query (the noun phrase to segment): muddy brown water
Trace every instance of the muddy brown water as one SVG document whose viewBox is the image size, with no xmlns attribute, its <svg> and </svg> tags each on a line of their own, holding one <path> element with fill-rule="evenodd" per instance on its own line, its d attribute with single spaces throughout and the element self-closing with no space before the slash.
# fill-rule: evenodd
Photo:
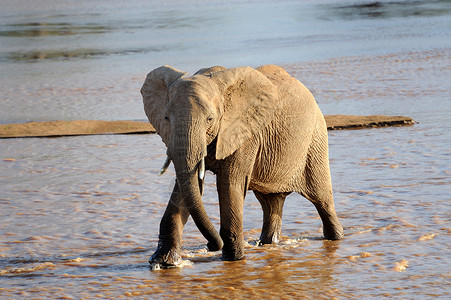
<svg viewBox="0 0 451 300">
<path fill-rule="evenodd" d="M 53 296 L 84 297 L 123 297 L 131 295 L 241 298 L 245 296 L 282 296 L 331 298 L 399 296 L 410 298 L 420 294 L 426 296 L 445 296 L 449 287 L 447 257 L 450 235 L 448 197 L 444 192 L 449 189 L 449 172 L 444 161 L 430 160 L 442 156 L 438 144 L 424 145 L 421 139 L 411 140 L 411 136 L 421 134 L 421 126 L 335 132 L 330 136 L 332 173 L 334 181 L 337 210 L 345 228 L 345 240 L 332 242 L 322 239 L 320 221 L 312 205 L 299 195 L 288 196 L 285 207 L 282 242 L 277 245 L 257 246 L 262 214 L 258 201 L 250 193 L 245 203 L 246 260 L 238 262 L 221 262 L 219 253 L 207 253 L 203 238 L 191 221 L 186 227 L 183 257 L 188 265 L 179 269 L 151 271 L 146 261 L 156 247 L 159 222 L 173 183 L 173 170 L 163 177 L 157 176 L 165 151 L 157 135 L 71 137 L 39 140 L 2 140 L 2 158 L 6 153 L 16 161 L 2 161 L 2 178 L 1 269 L 2 294 L 6 297 L 22 296 L 39 297 Z M 215 225 L 219 226 L 218 205 L 212 173 L 207 175 L 208 180 L 204 197 L 206 208 Z M 351 141 L 356 144 L 352 148 L 353 155 L 349 155 Z M 428 156 L 418 150 L 426 146 Z M 420 167 L 424 176 L 417 176 Z"/>
<path fill-rule="evenodd" d="M 107 10 L 104 2 L 96 0 L 93 13 L 60 4 L 45 12 L 39 10 L 24 14 L 25 7 L 13 8 L 10 2 L 3 11 L 0 56 L 2 87 L 0 118 L 1 123 L 59 119 L 144 119 L 138 89 L 149 66 L 141 67 L 143 59 L 164 65 L 180 53 L 200 59 L 183 64 L 190 72 L 225 57 L 233 64 L 242 65 L 242 57 L 223 45 L 206 45 L 222 54 L 215 57 L 192 52 L 190 41 L 204 24 L 219 30 L 209 17 L 219 6 L 227 16 L 256 18 L 258 12 L 273 9 L 287 18 L 270 18 L 268 22 L 293 29 L 266 47 L 268 57 L 255 50 L 249 63 L 256 66 L 270 61 L 280 64 L 312 90 L 324 114 L 368 114 L 408 115 L 420 123 L 413 126 L 329 132 L 330 161 L 337 212 L 345 228 L 345 239 L 334 242 L 323 240 L 320 220 L 313 206 L 299 195 L 290 195 L 285 203 L 281 243 L 257 247 L 262 215 L 259 203 L 249 191 L 245 203 L 246 260 L 224 263 L 217 252 L 207 252 L 204 239 L 190 220 L 185 228 L 183 250 L 184 267 L 153 272 L 146 261 L 156 248 L 159 222 L 175 181 L 173 168 L 163 177 L 156 176 L 165 158 L 165 147 L 157 135 L 116 135 L 0 140 L 0 299 L 40 298 L 185 298 L 226 299 L 258 298 L 365 299 L 447 299 L 451 298 L 450 271 L 451 222 L 450 105 L 451 51 L 449 25 L 449 1 L 413 2 L 407 7 L 400 2 L 381 1 L 379 7 L 361 6 L 358 1 L 325 1 L 322 7 L 308 0 L 305 5 L 289 1 L 276 7 L 269 2 L 237 4 L 239 9 L 214 1 L 193 14 L 194 8 L 179 9 L 172 1 L 154 11 L 144 5 L 141 12 L 115 2 Z M 31 34 L 41 19 L 53 21 L 53 35 L 41 35 L 43 40 L 54 39 L 81 40 L 88 49 L 96 34 L 108 41 L 103 47 L 121 48 L 115 38 L 124 34 L 131 47 L 139 48 L 142 41 L 126 33 L 131 31 L 140 37 L 144 29 L 125 19 L 127 15 L 143 21 L 143 12 L 177 22 L 154 28 L 152 34 L 183 30 L 187 38 L 182 49 L 171 48 L 172 42 L 184 36 L 180 32 L 171 40 L 168 34 L 158 42 L 170 45 L 168 52 L 134 52 L 59 59 L 53 56 L 37 59 L 14 60 L 6 50 L 45 46 Z M 219 214 L 213 174 L 207 173 L 204 203 L 214 225 L 219 228 Z M 325 52 L 310 53 L 297 40 L 296 24 L 318 28 L 303 43 Z M 230 45 L 240 45 L 249 30 L 255 30 L 257 36 L 270 39 L 275 32 L 246 27 L 242 33 L 230 38 Z M 107 16 L 119 11 L 122 24 L 130 24 L 126 29 L 117 29 Z M 61 35 L 61 29 L 68 24 L 80 24 L 73 35 Z M 340 37 L 323 35 L 328 30 L 337 31 L 347 29 Z M 21 28 L 19 37 L 4 34 L 10 28 Z M 107 26 L 107 31 L 93 26 L 92 19 Z M 300 59 L 292 52 L 297 46 L 306 58 Z M 311 18 L 294 18 L 293 11 L 301 15 L 306 11 Z M 402 29 L 393 32 L 393 23 Z M 351 46 L 340 43 L 344 37 Z M 232 18 L 225 18 L 220 22 L 231 22 Z"/>
</svg>

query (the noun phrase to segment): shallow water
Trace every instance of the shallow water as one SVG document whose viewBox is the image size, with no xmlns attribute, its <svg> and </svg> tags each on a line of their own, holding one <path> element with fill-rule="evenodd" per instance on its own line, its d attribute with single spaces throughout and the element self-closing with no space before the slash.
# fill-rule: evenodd
<svg viewBox="0 0 451 300">
<path fill-rule="evenodd" d="M 0 139 L 0 298 L 125 298 L 131 296 L 161 298 L 324 298 L 407 299 L 450 298 L 451 195 L 450 164 L 450 94 L 451 62 L 449 1 L 392 1 L 369 7 L 355 1 L 302 2 L 226 4 L 214 2 L 185 5 L 174 2 L 152 6 L 136 1 L 126 5 L 114 0 L 108 8 L 102 0 L 89 7 L 83 0 L 76 4 L 50 1 L 53 9 L 30 8 L 25 1 L 1 2 L 2 6 L 0 31 L 1 123 L 56 119 L 144 119 L 138 91 L 146 72 L 157 66 L 168 63 L 191 72 L 204 66 L 279 63 L 311 89 L 325 114 L 375 114 L 408 115 L 420 123 L 413 126 L 351 131 L 334 131 L 329 134 L 331 168 L 337 212 L 345 228 L 345 239 L 333 242 L 322 239 L 320 220 L 313 206 L 299 195 L 289 195 L 284 208 L 283 239 L 278 245 L 256 246 L 260 232 L 262 213 L 258 202 L 250 192 L 245 202 L 246 261 L 222 263 L 219 253 L 207 253 L 204 239 L 190 220 L 185 228 L 183 257 L 187 262 L 183 268 L 152 271 L 146 261 L 156 248 L 159 222 L 174 182 L 174 170 L 159 178 L 157 174 L 165 158 L 165 148 L 157 135 L 112 135 L 35 139 Z M 100 55 L 24 57 L 41 46 L 56 52 L 58 48 L 85 49 L 92 44 Z M 204 202 L 214 225 L 219 228 L 218 206 L 213 175 L 208 173 Z M 167 51 L 120 52 L 119 36 L 127 49 L 148 48 L 156 39 Z M 222 44 L 215 40 L 196 52 L 197 44 L 223 34 L 230 38 Z M 53 23 L 40 38 L 32 32 L 42 23 Z M 238 23 L 246 17 L 250 23 L 240 31 L 232 30 Z M 263 22 L 258 16 L 270 10 L 278 10 Z M 266 46 L 243 51 L 249 44 Z M 249 43 L 247 32 L 253 32 L 253 43 Z M 159 25 L 149 26 L 156 15 Z M 149 40 L 143 41 L 141 36 L 151 34 Z M 50 40 L 60 41 L 49 47 Z"/>
</svg>

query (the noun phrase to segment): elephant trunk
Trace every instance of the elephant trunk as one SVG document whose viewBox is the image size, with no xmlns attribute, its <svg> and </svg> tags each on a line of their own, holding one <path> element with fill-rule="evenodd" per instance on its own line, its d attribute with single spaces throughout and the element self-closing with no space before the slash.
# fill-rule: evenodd
<svg viewBox="0 0 451 300">
<path fill-rule="evenodd" d="M 177 182 L 186 206 L 188 209 L 196 225 L 202 234 L 208 241 L 207 246 L 210 251 L 217 251 L 222 249 L 223 241 L 211 222 L 204 208 L 201 197 L 201 180 L 198 175 L 198 170 L 196 169 L 191 172 L 183 174 L 177 174 Z"/>
<path fill-rule="evenodd" d="M 222 249 L 223 241 L 211 222 L 206 212 L 202 202 L 203 182 L 203 178 L 205 170 L 204 158 L 206 155 L 206 143 L 197 143 L 190 138 L 185 139 L 179 135 L 172 145 L 170 153 L 174 164 L 179 190 L 184 200 L 186 206 L 197 227 L 208 242 L 207 246 L 210 251 L 217 251 Z"/>
</svg>

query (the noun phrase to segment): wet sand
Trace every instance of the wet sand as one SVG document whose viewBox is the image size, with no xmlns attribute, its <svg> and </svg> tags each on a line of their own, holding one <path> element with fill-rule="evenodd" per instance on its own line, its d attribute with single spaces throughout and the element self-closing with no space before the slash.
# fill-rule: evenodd
<svg viewBox="0 0 451 300">
<path fill-rule="evenodd" d="M 17 124 L 6 124 L 0 125 L 0 138 L 38 137 L 50 137 L 69 136 L 86 135 L 109 134 L 134 134 L 155 133 L 155 129 L 148 122 L 138 121 L 111 121 L 89 120 L 80 120 L 78 121 L 54 121 L 32 122 Z M 405 126 L 412 125 L 416 122 L 412 118 L 400 116 L 383 116 L 379 115 L 367 116 L 339 115 L 326 115 L 325 118 L 329 130 L 356 129 L 393 126 Z"/>
</svg>

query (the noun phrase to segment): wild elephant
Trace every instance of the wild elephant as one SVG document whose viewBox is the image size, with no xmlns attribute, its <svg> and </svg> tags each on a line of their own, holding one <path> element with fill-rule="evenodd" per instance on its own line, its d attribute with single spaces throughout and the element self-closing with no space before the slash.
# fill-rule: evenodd
<svg viewBox="0 0 451 300">
<path fill-rule="evenodd" d="M 222 249 L 224 260 L 238 260 L 244 258 L 243 239 L 243 203 L 247 190 L 252 190 L 261 204 L 263 211 L 263 225 L 260 239 L 262 244 L 278 242 L 281 235 L 282 211 L 286 196 L 293 192 L 297 192 L 312 202 L 320 215 L 323 225 L 323 232 L 326 239 L 335 240 L 343 237 L 343 229 L 335 212 L 329 167 L 327 130 L 324 118 L 313 96 L 305 86 L 278 66 L 268 65 L 255 69 L 248 67 L 228 69 L 219 66 L 202 69 L 192 76 L 168 66 L 159 67 L 148 74 L 141 90 L 146 115 L 167 147 L 167 158 L 165 169 L 172 160 L 176 174 L 176 183 L 160 225 L 158 248 L 149 261 L 167 266 L 178 265 L 181 261 L 181 245 L 183 228 L 190 214 L 201 232 L 208 241 L 208 250 L 215 251 Z M 211 170 L 216 176 L 220 207 L 220 234 L 214 229 L 201 202 L 205 170 Z"/>
</svg>

